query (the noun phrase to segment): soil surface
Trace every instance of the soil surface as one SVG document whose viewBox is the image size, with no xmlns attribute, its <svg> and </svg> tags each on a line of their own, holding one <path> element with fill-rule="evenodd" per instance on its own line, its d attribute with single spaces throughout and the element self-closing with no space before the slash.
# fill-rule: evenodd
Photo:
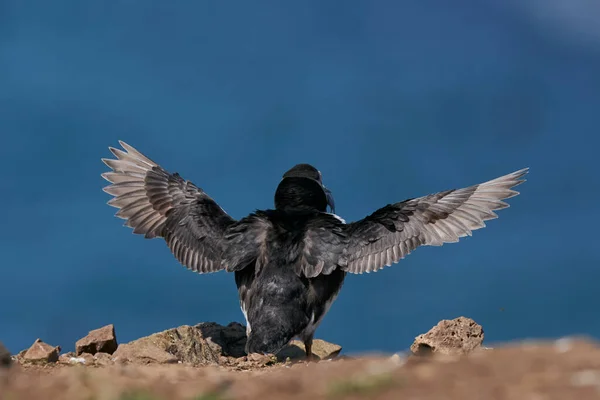
<svg viewBox="0 0 600 400">
<path fill-rule="evenodd" d="M 492 349 L 479 349 L 467 355 L 451 355 L 433 354 L 426 356 L 363 357 L 354 359 L 342 357 L 329 361 L 264 364 L 258 363 L 254 366 L 247 360 L 240 359 L 244 366 L 194 366 L 182 364 L 156 365 L 115 364 L 103 366 L 72 365 L 57 363 L 39 365 L 14 363 L 12 368 L 0 368 L 0 400 L 42 399 L 89 400 L 145 400 L 178 399 L 213 400 L 238 399 L 428 399 L 478 399 L 493 400 L 498 399 L 533 400 L 600 399 L 600 346 L 595 342 L 585 339 L 562 339 L 557 341 L 506 344 Z"/>
</svg>

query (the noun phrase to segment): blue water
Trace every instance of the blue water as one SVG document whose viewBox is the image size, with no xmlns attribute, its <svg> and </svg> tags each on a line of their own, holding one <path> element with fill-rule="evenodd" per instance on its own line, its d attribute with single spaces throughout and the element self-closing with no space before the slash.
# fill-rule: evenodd
<svg viewBox="0 0 600 400">
<path fill-rule="evenodd" d="M 27 347 L 38 337 L 67 351 L 89 330 L 114 322 L 120 343 L 178 325 L 210 321 L 243 321 L 231 274 L 196 275 L 179 265 L 161 240 L 146 240 L 130 233 L 107 204 L 100 158 L 111 156 L 107 148 L 122 138 L 170 170 L 201 186 L 237 219 L 256 209 L 272 207 L 274 190 L 283 172 L 296 163 L 310 162 L 319 168 L 336 198 L 337 213 L 349 221 L 360 219 L 382 205 L 438 191 L 477 183 L 529 166 L 528 179 L 507 210 L 472 237 L 438 248 L 420 248 L 403 261 L 376 274 L 351 276 L 316 336 L 342 344 L 346 352 L 395 351 L 409 347 L 414 337 L 443 319 L 466 315 L 484 325 L 487 343 L 522 338 L 585 334 L 600 337 L 599 298 L 600 258 L 596 245 L 600 190 L 597 162 L 600 121 L 600 45 L 599 10 L 578 9 L 574 16 L 551 7 L 537 10 L 536 1 L 518 2 L 422 0 L 418 2 L 372 1 L 204 1 L 200 2 L 128 1 L 97 2 L 4 0 L 0 2 L 0 146 L 2 228 L 0 232 L 0 338 L 13 353 Z"/>
</svg>

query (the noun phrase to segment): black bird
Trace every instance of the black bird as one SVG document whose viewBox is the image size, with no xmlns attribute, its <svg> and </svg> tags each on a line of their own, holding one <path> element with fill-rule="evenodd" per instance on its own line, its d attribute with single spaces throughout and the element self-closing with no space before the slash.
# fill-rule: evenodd
<svg viewBox="0 0 600 400">
<path fill-rule="evenodd" d="M 209 273 L 223 270 L 234 273 L 242 310 L 247 322 L 247 353 L 274 354 L 296 337 L 304 342 L 308 359 L 312 358 L 311 348 L 314 332 L 338 294 L 347 273 L 361 274 L 376 271 L 397 262 L 421 245 L 439 246 L 445 243 L 455 242 L 485 225 L 484 221 L 497 218 L 495 211 L 509 206 L 502 200 L 518 195 L 512 188 L 525 181 L 522 177 L 528 172 L 526 168 L 484 183 L 460 189 L 448 190 L 387 205 L 358 221 L 347 224 L 335 214 L 333 195 L 323 184 L 320 171 L 308 164 L 298 164 L 285 173 L 275 192 L 275 209 L 258 210 L 239 220 L 232 219 L 205 191 L 175 173 L 170 173 L 126 143 L 119 141 L 124 150 L 108 147 L 117 159 L 101 159 L 112 171 L 101 175 L 112 184 L 103 189 L 114 197 L 107 203 L 119 209 L 116 216 L 126 220 L 125 225 L 147 238 L 162 237 L 178 261 L 186 267 L 198 273 Z"/>
</svg>

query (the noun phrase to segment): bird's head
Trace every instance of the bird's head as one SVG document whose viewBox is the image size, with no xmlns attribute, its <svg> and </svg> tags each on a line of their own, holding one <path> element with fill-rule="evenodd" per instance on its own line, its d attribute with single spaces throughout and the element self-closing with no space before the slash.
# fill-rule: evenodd
<svg viewBox="0 0 600 400">
<path fill-rule="evenodd" d="M 275 207 L 279 210 L 315 210 L 325 212 L 328 205 L 333 213 L 335 213 L 335 204 L 333 196 L 330 190 L 323 185 L 321 172 L 314 167 L 308 164 L 297 164 L 285 173 L 275 193 Z"/>
</svg>

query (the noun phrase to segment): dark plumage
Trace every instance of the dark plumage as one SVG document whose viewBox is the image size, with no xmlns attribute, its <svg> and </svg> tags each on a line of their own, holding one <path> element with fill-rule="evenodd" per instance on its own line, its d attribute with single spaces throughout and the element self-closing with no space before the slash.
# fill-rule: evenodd
<svg viewBox="0 0 600 400">
<path fill-rule="evenodd" d="M 119 209 L 116 215 L 126 220 L 125 225 L 148 238 L 162 237 L 180 263 L 195 272 L 206 273 L 223 270 L 234 273 L 242 310 L 246 318 L 248 338 L 246 350 L 250 353 L 275 353 L 296 336 L 305 342 L 309 358 L 314 332 L 341 289 L 346 274 L 376 271 L 397 262 L 419 246 L 455 242 L 485 225 L 484 221 L 498 217 L 493 211 L 508 207 L 503 200 L 518 195 L 512 188 L 523 182 L 526 168 L 481 184 L 432 194 L 387 205 L 361 220 L 347 224 L 334 214 L 333 194 L 323 186 L 321 172 L 307 164 L 299 164 L 285 173 L 275 193 L 275 209 L 257 211 L 239 220 L 233 219 L 204 191 L 175 173 L 171 174 L 132 147 L 120 141 L 125 151 L 109 148 L 117 159 L 102 159 L 113 171 L 102 174 L 111 184 L 103 189 L 114 197 L 107 203 Z M 328 204 L 333 213 L 326 213 Z"/>
</svg>

